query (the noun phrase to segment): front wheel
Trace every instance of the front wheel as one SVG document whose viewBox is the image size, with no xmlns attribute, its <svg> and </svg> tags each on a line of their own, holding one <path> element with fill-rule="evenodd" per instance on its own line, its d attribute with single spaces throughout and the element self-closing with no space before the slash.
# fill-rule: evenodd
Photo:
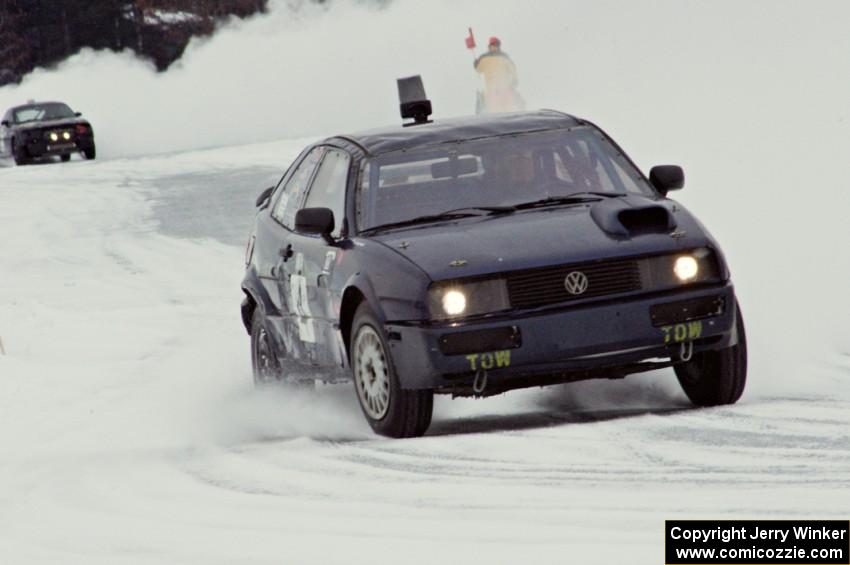
<svg viewBox="0 0 850 565">
<path fill-rule="evenodd" d="M 684 391 L 692 403 L 699 406 L 712 406 L 735 403 L 742 395 L 746 384 L 747 364 L 747 349 L 744 323 L 740 308 L 736 302 L 736 326 L 738 341 L 736 345 L 721 350 L 696 353 L 690 361 L 675 366 L 675 372 Z"/>
<path fill-rule="evenodd" d="M 394 438 L 417 437 L 423 435 L 430 424 L 433 410 L 433 392 L 429 390 L 403 390 L 393 365 L 383 328 L 365 301 L 357 308 L 351 332 L 350 357 L 356 391 L 361 408 L 369 424 L 376 433 Z"/>
<path fill-rule="evenodd" d="M 94 144 L 90 148 L 82 150 L 84 155 L 87 160 L 94 160 L 96 157 L 96 149 Z"/>
<path fill-rule="evenodd" d="M 25 165 L 29 163 L 29 160 L 26 154 L 26 148 L 18 145 L 16 139 L 13 138 L 11 142 L 11 149 L 12 155 L 16 165 Z"/>
</svg>

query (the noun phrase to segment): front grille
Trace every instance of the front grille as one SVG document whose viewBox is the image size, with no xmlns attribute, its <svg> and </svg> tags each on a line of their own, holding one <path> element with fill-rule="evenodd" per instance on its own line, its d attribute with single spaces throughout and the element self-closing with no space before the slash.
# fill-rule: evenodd
<svg viewBox="0 0 850 565">
<path fill-rule="evenodd" d="M 573 300 L 636 291 L 642 288 L 638 262 L 635 258 L 549 267 L 511 273 L 506 274 L 508 291 L 512 307 L 532 307 Z M 568 292 L 565 283 L 566 276 L 575 271 L 582 273 L 587 277 L 587 287 L 583 293 L 576 295 Z"/>
</svg>

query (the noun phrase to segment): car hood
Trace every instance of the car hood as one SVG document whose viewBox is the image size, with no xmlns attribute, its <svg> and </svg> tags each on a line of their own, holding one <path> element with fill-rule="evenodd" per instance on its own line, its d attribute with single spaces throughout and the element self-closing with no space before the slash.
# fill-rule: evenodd
<svg viewBox="0 0 850 565">
<path fill-rule="evenodd" d="M 422 269 L 434 280 L 462 278 L 515 270 L 628 256 L 668 252 L 714 244 L 710 236 L 693 216 L 679 204 L 671 200 L 652 200 L 644 197 L 631 196 L 584 204 L 528 210 L 506 215 L 468 218 L 395 230 L 372 237 L 402 254 Z"/>
</svg>

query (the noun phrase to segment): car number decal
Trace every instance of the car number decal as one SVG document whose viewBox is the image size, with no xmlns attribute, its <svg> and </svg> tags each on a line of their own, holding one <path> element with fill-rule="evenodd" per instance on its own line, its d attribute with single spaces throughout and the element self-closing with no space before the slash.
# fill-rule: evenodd
<svg viewBox="0 0 850 565">
<path fill-rule="evenodd" d="M 311 317 L 312 316 L 309 303 L 309 299 L 307 291 L 307 278 L 303 275 L 304 258 L 302 253 L 295 254 L 294 273 L 290 275 L 289 281 L 290 303 L 295 313 L 298 326 L 300 339 L 304 342 L 315 343 L 316 338 Z"/>
</svg>

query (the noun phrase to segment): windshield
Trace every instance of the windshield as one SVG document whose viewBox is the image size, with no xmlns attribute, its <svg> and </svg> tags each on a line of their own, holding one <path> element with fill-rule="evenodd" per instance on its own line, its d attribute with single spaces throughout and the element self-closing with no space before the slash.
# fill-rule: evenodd
<svg viewBox="0 0 850 565">
<path fill-rule="evenodd" d="M 590 192 L 655 196 L 654 191 L 625 157 L 597 130 L 585 126 L 571 129 L 479 139 L 411 151 L 399 151 L 376 157 L 365 163 L 357 200 L 357 221 L 360 230 L 401 222 L 463 208 L 502 207 Z"/>
<path fill-rule="evenodd" d="M 59 119 L 70 118 L 75 116 L 74 112 L 66 104 L 60 103 L 49 103 L 45 104 L 32 105 L 16 109 L 14 112 L 14 122 L 21 123 L 35 121 L 43 121 Z"/>
</svg>

